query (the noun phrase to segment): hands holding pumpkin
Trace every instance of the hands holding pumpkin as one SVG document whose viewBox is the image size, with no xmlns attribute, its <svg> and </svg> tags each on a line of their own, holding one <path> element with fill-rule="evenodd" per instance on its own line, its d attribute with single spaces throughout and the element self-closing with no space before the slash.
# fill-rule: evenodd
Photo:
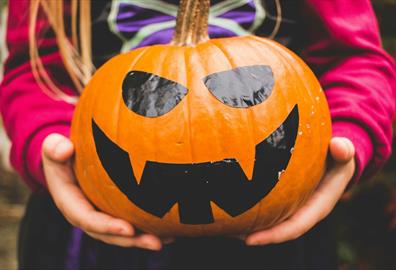
<svg viewBox="0 0 396 270">
<path fill-rule="evenodd" d="M 72 142 L 67 138 L 58 134 L 50 134 L 44 141 L 42 149 L 43 167 L 49 190 L 58 208 L 69 222 L 73 225 L 80 228 L 93 238 L 97 239 L 110 244 L 126 247 L 138 247 L 146 249 L 155 250 L 161 249 L 162 244 L 160 239 L 154 235 L 144 234 L 137 234 L 132 225 L 125 221 L 111 216 L 96 210 L 84 195 L 76 182 L 71 163 L 71 158 L 74 152 L 74 148 Z"/>
<path fill-rule="evenodd" d="M 245 241 L 247 245 L 263 245 L 280 243 L 295 239 L 301 236 L 323 219 L 331 212 L 342 195 L 346 187 L 353 175 L 355 168 L 355 163 L 354 159 L 355 151 L 353 144 L 348 138 L 336 138 L 331 139 L 329 150 L 331 160 L 329 168 L 323 177 L 318 187 L 304 206 L 300 209 L 288 219 L 268 229 L 256 232 L 248 236 Z"/>
<path fill-rule="evenodd" d="M 80 228 L 94 238 L 110 244 L 126 247 L 138 247 L 146 249 L 157 250 L 161 249 L 162 243 L 158 237 L 148 234 L 137 234 L 132 225 L 125 221 L 111 216 L 96 210 L 84 195 L 76 182 L 70 159 L 74 152 L 73 143 L 67 138 L 58 134 L 51 134 L 44 140 L 42 152 L 44 171 L 47 180 L 48 188 L 58 208 L 70 223 Z M 332 163 L 317 189 L 305 205 L 287 220 L 271 228 L 253 233 L 246 238 L 247 245 L 263 245 L 273 243 L 279 243 L 298 238 L 305 233 L 330 213 L 343 193 L 353 175 L 355 167 L 354 158 L 355 149 L 352 143 L 347 138 L 332 138 L 329 148 Z"/>
</svg>

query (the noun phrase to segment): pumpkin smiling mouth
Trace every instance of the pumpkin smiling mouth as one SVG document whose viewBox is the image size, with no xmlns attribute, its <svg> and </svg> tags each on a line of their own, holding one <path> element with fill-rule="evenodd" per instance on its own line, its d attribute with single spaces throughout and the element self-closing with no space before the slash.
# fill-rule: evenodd
<svg viewBox="0 0 396 270">
<path fill-rule="evenodd" d="M 215 222 L 210 202 L 213 202 L 231 216 L 235 217 L 247 211 L 259 202 L 276 186 L 283 171 L 287 168 L 296 139 L 299 121 L 298 107 L 296 104 L 283 123 L 271 134 L 256 146 L 256 152 L 253 176 L 251 180 L 247 178 L 235 157 L 219 161 L 190 164 L 176 164 L 147 161 L 139 184 L 135 177 L 128 153 L 111 140 L 107 136 L 92 118 L 92 126 L 93 136 L 97 153 L 103 167 L 112 181 L 131 202 L 143 210 L 161 219 L 177 202 L 179 212 L 180 222 L 184 224 L 209 224 Z"/>
</svg>

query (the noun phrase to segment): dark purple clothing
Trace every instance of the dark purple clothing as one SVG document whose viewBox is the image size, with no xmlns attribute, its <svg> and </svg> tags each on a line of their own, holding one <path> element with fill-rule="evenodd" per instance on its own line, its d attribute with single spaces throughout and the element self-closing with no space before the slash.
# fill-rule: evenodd
<svg viewBox="0 0 396 270">
<path fill-rule="evenodd" d="M 381 166 L 390 155 L 392 134 L 391 121 L 395 110 L 396 90 L 396 70 L 393 60 L 382 50 L 376 19 L 369 0 L 350 1 L 346 0 L 282 0 L 283 19 L 277 40 L 299 52 L 319 78 L 328 100 L 333 122 L 333 135 L 347 137 L 354 143 L 356 150 L 356 181 L 363 176 L 370 176 Z M 237 266 L 241 263 L 257 262 L 263 253 L 263 266 L 266 260 L 277 257 L 278 265 L 287 265 L 277 253 L 285 253 L 291 266 L 297 252 L 313 252 L 301 240 L 271 248 L 247 248 L 238 240 L 212 239 L 181 239 L 158 254 L 136 249 L 124 249 L 108 246 L 90 238 L 79 230 L 68 225 L 57 212 L 50 199 L 36 194 L 31 200 L 41 203 L 30 203 L 25 222 L 25 231 L 39 246 L 54 243 L 43 249 L 42 258 L 51 256 L 50 251 L 57 253 L 60 259 L 54 255 L 54 265 L 65 265 L 66 269 L 107 267 L 114 269 L 129 265 L 132 269 L 145 268 L 158 269 L 171 267 L 188 259 L 199 264 L 199 256 L 192 254 L 201 252 L 203 261 L 210 261 Z M 33 75 L 29 60 L 28 37 L 28 0 L 9 1 L 9 14 L 7 38 L 9 53 L 5 68 L 5 75 L 0 90 L 0 104 L 5 127 L 12 141 L 11 160 L 13 165 L 33 191 L 45 191 L 46 185 L 41 164 L 41 143 L 49 133 L 60 133 L 68 136 L 74 105 L 47 96 L 39 86 Z M 174 18 L 173 7 L 177 1 L 167 0 L 161 2 L 169 7 L 166 11 L 160 7 L 147 7 L 152 1 L 117 2 L 113 1 L 95 1 L 92 7 L 93 23 L 93 54 L 95 66 L 99 66 L 120 51 L 157 43 L 165 43 L 170 40 Z M 275 25 L 276 8 L 272 0 L 259 2 L 251 1 L 227 1 L 244 4 L 229 9 L 219 6 L 226 1 L 213 1 L 213 7 L 217 6 L 217 15 L 210 20 L 210 37 L 231 36 L 247 33 L 266 36 L 271 33 Z M 63 66 L 53 33 L 49 30 L 40 41 L 40 55 L 48 73 L 65 92 L 76 95 Z M 45 18 L 39 16 L 37 34 L 48 28 Z M 323 239 L 323 233 L 310 238 L 311 244 L 317 239 Z M 225 255 L 212 256 L 216 249 L 223 250 Z M 23 254 L 32 255 L 40 251 L 33 248 Z M 37 224 L 32 220 L 43 219 L 44 224 Z M 261 7 L 265 10 L 265 19 L 260 20 L 262 13 Z M 26 240 L 23 246 L 27 247 L 30 240 Z M 240 260 L 234 258 L 243 253 Z M 42 238 L 33 238 L 36 233 Z M 301 263 L 293 264 L 304 268 Z M 170 258 L 174 258 L 172 262 L 166 262 Z M 29 227 L 31 222 L 37 225 Z M 69 19 L 67 12 L 64 18 Z"/>
<path fill-rule="evenodd" d="M 172 244 L 165 245 L 162 251 L 156 252 L 135 248 L 124 248 L 107 245 L 88 236 L 80 231 L 75 231 L 56 208 L 48 194 L 34 194 L 30 199 L 26 214 L 21 225 L 19 244 L 19 259 L 20 269 L 71 269 L 104 269 L 115 270 L 126 269 L 130 270 L 145 269 L 155 270 L 169 269 L 260 269 L 299 270 L 303 269 L 336 270 L 336 246 L 331 217 L 320 223 L 312 230 L 299 239 L 278 245 L 248 247 L 240 240 L 228 238 L 180 238 Z M 70 248 L 71 244 L 74 248 Z"/>
</svg>

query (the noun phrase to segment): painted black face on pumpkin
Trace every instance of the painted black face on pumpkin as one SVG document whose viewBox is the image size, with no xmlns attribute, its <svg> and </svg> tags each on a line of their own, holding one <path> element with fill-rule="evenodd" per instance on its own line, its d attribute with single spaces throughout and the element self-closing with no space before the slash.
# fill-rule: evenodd
<svg viewBox="0 0 396 270">
<path fill-rule="evenodd" d="M 222 160 L 191 164 L 176 164 L 147 161 L 139 183 L 135 177 L 128 153 L 111 140 L 92 119 L 92 129 L 97 153 L 103 167 L 114 184 L 127 196 L 130 201 L 143 210 L 155 216 L 162 218 L 177 202 L 179 211 L 180 222 L 184 224 L 209 224 L 215 222 L 210 203 L 213 202 L 231 216 L 235 217 L 247 211 L 264 198 L 275 186 L 279 180 L 281 173 L 287 168 L 296 139 L 299 120 L 298 106 L 296 104 L 283 123 L 271 134 L 256 146 L 256 154 L 253 175 L 252 179 L 248 179 L 236 159 L 232 157 Z M 274 77 L 270 66 L 259 65 L 242 67 L 209 75 L 202 80 L 212 95 L 224 104 L 233 108 L 246 109 L 264 102 L 271 94 L 274 84 Z M 179 84 L 156 75 L 140 71 L 131 71 L 125 77 L 122 88 L 124 103 L 130 110 L 144 117 L 159 117 L 171 111 L 188 93 L 188 89 Z"/>
</svg>

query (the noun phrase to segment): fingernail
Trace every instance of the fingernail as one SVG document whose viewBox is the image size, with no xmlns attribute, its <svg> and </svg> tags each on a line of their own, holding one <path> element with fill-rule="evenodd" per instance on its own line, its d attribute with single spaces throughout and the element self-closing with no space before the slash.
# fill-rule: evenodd
<svg viewBox="0 0 396 270">
<path fill-rule="evenodd" d="M 55 151 L 55 155 L 57 156 L 61 155 L 70 147 L 70 143 L 68 141 L 62 140 L 64 141 L 59 142 L 56 147 L 54 153 Z"/>
<path fill-rule="evenodd" d="M 148 249 L 153 250 L 158 250 L 161 248 L 151 243 L 151 241 L 145 240 L 143 240 L 142 243 L 143 246 Z"/>
<path fill-rule="evenodd" d="M 353 149 L 351 145 L 351 143 L 349 139 L 345 138 L 343 138 L 343 142 L 345 146 L 348 150 L 348 156 L 352 155 Z"/>
<path fill-rule="evenodd" d="M 109 227 L 112 233 L 121 235 L 126 236 L 132 236 L 134 235 L 134 231 L 133 228 L 124 223 L 123 221 L 115 219 L 115 220 L 110 221 Z"/>
<path fill-rule="evenodd" d="M 249 246 L 256 246 L 260 244 L 259 242 L 255 241 L 248 241 L 245 243 Z"/>
<path fill-rule="evenodd" d="M 125 236 L 130 236 L 134 235 L 126 228 L 122 227 L 121 226 L 119 230 L 120 234 L 121 234 Z"/>
<path fill-rule="evenodd" d="M 257 245 L 259 244 L 257 240 L 246 239 L 246 245 L 252 246 Z"/>
<path fill-rule="evenodd" d="M 349 147 L 348 139 L 344 138 L 341 138 L 341 140 L 344 145 Z"/>
</svg>

